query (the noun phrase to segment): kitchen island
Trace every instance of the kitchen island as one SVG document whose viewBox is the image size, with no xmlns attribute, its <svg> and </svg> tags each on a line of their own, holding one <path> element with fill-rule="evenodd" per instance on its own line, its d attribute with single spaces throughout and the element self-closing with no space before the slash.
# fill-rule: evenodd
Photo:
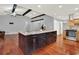
<svg viewBox="0 0 79 59">
<path fill-rule="evenodd" d="M 57 36 L 57 31 L 56 31 L 50 30 L 52 31 L 46 31 L 32 32 L 27 33 L 29 32 L 20 32 L 19 35 L 19 47 L 23 52 L 26 56 L 27 53 L 28 55 L 33 53 L 32 52 L 32 51 L 42 48 L 52 43 L 56 42 Z"/>
</svg>

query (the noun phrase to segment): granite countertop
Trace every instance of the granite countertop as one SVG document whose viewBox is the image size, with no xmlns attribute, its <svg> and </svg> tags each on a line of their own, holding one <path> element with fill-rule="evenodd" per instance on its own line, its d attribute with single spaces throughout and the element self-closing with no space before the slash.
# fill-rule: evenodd
<svg viewBox="0 0 79 59">
<path fill-rule="evenodd" d="M 20 32 L 21 34 L 26 35 L 31 35 L 44 33 L 56 31 L 57 30 L 49 30 L 47 31 L 46 29 L 45 31 L 41 31 L 31 32 Z"/>
</svg>

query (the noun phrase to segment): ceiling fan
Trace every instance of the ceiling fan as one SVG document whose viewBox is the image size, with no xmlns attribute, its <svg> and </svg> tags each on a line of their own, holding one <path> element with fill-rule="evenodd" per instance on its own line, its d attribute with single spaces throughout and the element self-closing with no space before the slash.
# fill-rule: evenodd
<svg viewBox="0 0 79 59">
<path fill-rule="evenodd" d="M 10 14 L 8 11 L 8 13 L 13 16 L 24 16 L 30 12 L 31 11 L 33 10 L 31 9 L 29 9 L 22 14 L 17 14 L 15 11 L 18 5 L 17 4 L 13 4 L 13 7 Z"/>
</svg>

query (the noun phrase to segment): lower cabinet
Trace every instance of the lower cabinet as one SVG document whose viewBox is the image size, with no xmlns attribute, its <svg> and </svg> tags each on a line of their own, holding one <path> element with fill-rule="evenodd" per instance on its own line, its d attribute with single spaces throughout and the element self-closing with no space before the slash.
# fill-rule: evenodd
<svg viewBox="0 0 79 59">
<path fill-rule="evenodd" d="M 5 31 L 0 31 L 0 40 L 4 40 L 5 36 Z"/>
<path fill-rule="evenodd" d="M 50 44 L 56 42 L 57 36 L 57 32 L 55 31 L 50 33 L 49 32 L 48 37 L 49 37 L 47 41 L 47 44 Z"/>
<path fill-rule="evenodd" d="M 55 30 L 54 32 L 44 33 L 31 35 L 24 35 L 20 33 L 19 34 L 19 46 L 21 50 L 22 50 L 24 54 L 28 54 L 28 55 L 33 53 L 31 52 L 40 48 L 45 47 L 45 46 L 54 42 L 56 42 L 57 32 Z"/>
</svg>

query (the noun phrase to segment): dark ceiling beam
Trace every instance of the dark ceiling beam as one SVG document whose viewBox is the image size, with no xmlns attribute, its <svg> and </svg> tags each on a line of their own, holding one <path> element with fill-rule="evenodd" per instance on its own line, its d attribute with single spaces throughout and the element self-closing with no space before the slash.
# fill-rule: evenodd
<svg viewBox="0 0 79 59">
<path fill-rule="evenodd" d="M 14 4 L 12 9 L 12 13 L 14 13 L 17 6 L 17 4 Z"/>
<path fill-rule="evenodd" d="M 43 14 L 30 18 L 33 19 L 39 17 L 46 15 L 47 14 Z"/>
<path fill-rule="evenodd" d="M 34 22 L 43 20 L 45 19 L 40 19 L 36 20 L 32 20 L 31 22 Z"/>
<path fill-rule="evenodd" d="M 27 11 L 22 14 L 24 16 L 31 11 L 32 11 L 32 9 L 28 9 Z"/>
</svg>

